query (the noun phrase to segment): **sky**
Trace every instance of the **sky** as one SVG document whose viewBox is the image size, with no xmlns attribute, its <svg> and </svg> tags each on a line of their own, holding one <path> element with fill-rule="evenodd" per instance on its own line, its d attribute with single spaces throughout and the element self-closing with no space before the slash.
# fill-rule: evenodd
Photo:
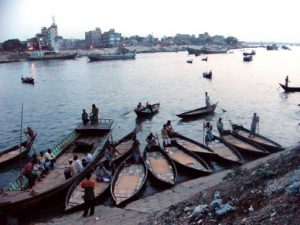
<svg viewBox="0 0 300 225">
<path fill-rule="evenodd" d="M 151 34 L 156 37 L 173 36 L 178 33 L 185 34 L 198 34 L 208 32 L 211 36 L 215 35 L 234 36 L 243 41 L 289 42 L 300 42 L 300 31 L 298 31 L 298 23 L 300 19 L 299 7 L 300 2 L 296 0 L 254 0 L 248 1 L 234 0 L 114 0 L 5 0 L 0 0 L 0 42 L 15 38 L 22 40 L 33 37 L 38 33 L 43 26 L 49 27 L 52 23 L 52 16 L 56 17 L 55 21 L 58 26 L 58 34 L 66 38 L 73 38 L 84 39 L 85 32 L 100 27 L 102 32 L 113 28 L 124 36 L 138 35 L 143 36 Z"/>
</svg>

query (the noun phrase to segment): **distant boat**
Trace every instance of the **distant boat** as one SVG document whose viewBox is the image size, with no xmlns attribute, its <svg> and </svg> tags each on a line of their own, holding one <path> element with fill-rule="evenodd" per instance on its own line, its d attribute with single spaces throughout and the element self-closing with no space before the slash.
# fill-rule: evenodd
<svg viewBox="0 0 300 225">
<path fill-rule="evenodd" d="M 216 54 L 227 53 L 228 49 L 228 47 L 222 46 L 206 46 L 202 49 L 202 53 L 205 54 Z"/>
<path fill-rule="evenodd" d="M 285 50 L 292 50 L 290 48 L 284 45 L 281 47 L 281 48 Z"/>
<path fill-rule="evenodd" d="M 204 78 L 211 79 L 212 77 L 212 71 L 208 71 L 210 72 L 204 72 L 203 75 Z"/>
<path fill-rule="evenodd" d="M 188 54 L 193 54 L 197 56 L 201 54 L 203 49 L 202 47 L 200 48 L 193 48 L 189 47 L 187 48 Z"/>
<path fill-rule="evenodd" d="M 252 55 L 244 55 L 243 57 L 243 61 L 248 62 L 252 61 L 253 59 Z"/>
<path fill-rule="evenodd" d="M 21 80 L 23 83 L 34 84 L 34 78 L 32 77 L 21 77 Z"/>
<path fill-rule="evenodd" d="M 256 55 L 256 51 L 254 50 L 250 51 L 252 52 L 244 52 L 243 55 L 245 56 L 252 55 Z"/>
<path fill-rule="evenodd" d="M 285 85 L 281 84 L 280 85 L 285 91 L 286 92 L 300 92 L 300 87 L 289 87 Z"/>
<path fill-rule="evenodd" d="M 179 114 L 177 116 L 184 119 L 190 119 L 195 118 L 209 114 L 212 114 L 214 111 L 218 103 L 217 101 L 215 104 L 211 105 L 211 107 L 210 108 L 204 107 L 193 110 Z"/>
<path fill-rule="evenodd" d="M 275 44 L 271 44 L 273 45 L 267 45 L 266 49 L 269 50 L 278 50 L 278 46 Z"/>
<path fill-rule="evenodd" d="M 191 59 L 189 60 L 188 60 L 185 62 L 192 64 L 193 62 L 193 60 Z"/>
<path fill-rule="evenodd" d="M 208 57 L 203 58 L 200 60 L 204 61 L 207 61 L 208 59 Z"/>
<path fill-rule="evenodd" d="M 152 104 L 151 106 L 152 110 L 151 110 L 147 107 L 145 107 L 141 109 L 137 109 L 137 108 L 134 110 L 137 116 L 140 117 L 144 117 L 151 116 L 157 113 L 158 113 L 159 107 L 160 107 L 160 103 L 155 103 L 157 104 Z"/>
<path fill-rule="evenodd" d="M 125 48 L 121 48 L 117 49 L 116 53 L 110 54 L 92 54 L 88 55 L 88 57 L 90 60 L 91 61 L 99 61 L 116 60 L 122 60 L 131 59 L 135 59 L 136 53 L 135 51 L 131 51 Z"/>
<path fill-rule="evenodd" d="M 28 58 L 30 60 L 43 60 L 60 59 L 75 59 L 76 55 L 77 57 L 77 52 L 64 52 L 46 51 L 35 51 L 31 52 Z"/>
</svg>

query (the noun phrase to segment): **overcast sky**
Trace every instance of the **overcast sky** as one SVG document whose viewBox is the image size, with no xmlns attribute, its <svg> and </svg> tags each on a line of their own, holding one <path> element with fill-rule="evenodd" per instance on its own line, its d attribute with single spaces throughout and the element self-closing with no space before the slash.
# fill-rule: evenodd
<svg viewBox="0 0 300 225">
<path fill-rule="evenodd" d="M 5 0 L 0 0 L 0 42 L 12 38 L 18 38 L 22 40 L 35 36 L 43 26 L 50 27 L 53 14 L 58 28 L 58 33 L 65 38 L 77 38 L 84 39 L 84 32 L 100 27 L 102 32 L 114 28 L 124 36 L 152 34 L 157 37 L 168 36 L 173 36 L 178 33 L 196 34 L 207 32 L 211 35 L 220 34 L 226 36 L 232 35 L 243 41 L 263 41 L 300 42 L 300 34 L 299 27 L 300 15 L 299 10 L 300 2 L 296 0 L 254 0 L 248 1 L 234 0 L 119 0 Z"/>
</svg>

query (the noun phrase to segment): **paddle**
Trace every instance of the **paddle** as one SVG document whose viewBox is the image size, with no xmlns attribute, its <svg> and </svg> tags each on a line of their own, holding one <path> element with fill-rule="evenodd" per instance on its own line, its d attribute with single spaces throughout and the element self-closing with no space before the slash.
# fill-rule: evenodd
<svg viewBox="0 0 300 225">
<path fill-rule="evenodd" d="M 205 131 L 205 122 L 203 125 L 203 142 L 204 144 Z"/>
<path fill-rule="evenodd" d="M 134 111 L 135 109 L 131 110 L 130 111 L 123 114 L 120 116 L 124 116 Z"/>
</svg>

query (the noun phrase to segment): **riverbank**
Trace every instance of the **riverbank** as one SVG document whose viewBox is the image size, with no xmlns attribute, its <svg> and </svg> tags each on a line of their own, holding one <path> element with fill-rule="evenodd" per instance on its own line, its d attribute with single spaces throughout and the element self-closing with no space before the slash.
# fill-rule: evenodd
<svg viewBox="0 0 300 225">
<path fill-rule="evenodd" d="M 0 52 L 0 63 L 3 63 L 18 62 L 27 60 L 28 56 L 28 54 L 26 53 L 20 53 L 20 54 L 13 52 Z"/>
<path fill-rule="evenodd" d="M 31 222 L 30 225 L 36 224 L 37 225 L 46 224 L 50 225 L 67 224 L 87 224 L 99 224 L 103 225 L 108 224 L 127 224 L 217 224 L 299 224 L 300 218 L 295 216 L 299 214 L 300 210 L 297 206 L 300 200 L 299 187 L 294 188 L 288 187 L 291 185 L 297 186 L 300 173 L 299 167 L 300 159 L 300 143 L 298 145 L 281 152 L 250 162 L 243 166 L 231 170 L 227 170 L 205 177 L 192 180 L 179 184 L 172 188 L 157 194 L 136 201 L 129 204 L 123 209 L 100 206 L 96 207 L 94 216 L 86 218 L 81 217 L 82 212 L 78 212 L 51 219 L 39 219 L 39 221 Z M 211 201 L 215 198 L 214 202 Z"/>
</svg>

